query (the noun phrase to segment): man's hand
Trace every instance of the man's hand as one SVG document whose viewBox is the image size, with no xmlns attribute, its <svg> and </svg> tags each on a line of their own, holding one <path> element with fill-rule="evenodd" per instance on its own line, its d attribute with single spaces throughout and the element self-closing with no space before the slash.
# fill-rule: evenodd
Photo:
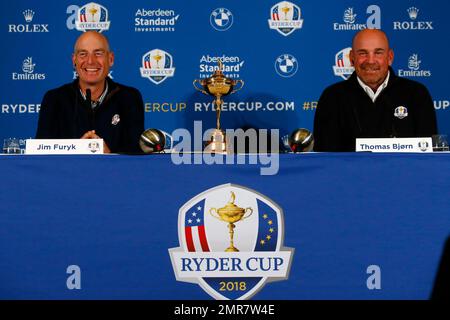
<svg viewBox="0 0 450 320">
<path fill-rule="evenodd" d="M 98 136 L 95 132 L 95 130 L 90 130 L 92 131 L 88 131 L 80 138 L 83 139 L 102 139 L 102 138 Z M 103 145 L 104 153 L 111 153 L 111 152 L 107 144 L 103 141 Z"/>
</svg>

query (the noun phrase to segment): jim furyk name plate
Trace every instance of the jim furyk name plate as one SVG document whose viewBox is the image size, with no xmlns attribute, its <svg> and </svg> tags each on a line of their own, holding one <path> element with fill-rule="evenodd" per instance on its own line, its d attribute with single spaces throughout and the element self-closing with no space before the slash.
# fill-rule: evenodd
<svg viewBox="0 0 450 320">
<path fill-rule="evenodd" d="M 84 154 L 103 154 L 103 139 L 26 139 L 26 145 L 25 154 L 38 155 L 48 155 L 55 154 L 59 155 Z"/>
</svg>

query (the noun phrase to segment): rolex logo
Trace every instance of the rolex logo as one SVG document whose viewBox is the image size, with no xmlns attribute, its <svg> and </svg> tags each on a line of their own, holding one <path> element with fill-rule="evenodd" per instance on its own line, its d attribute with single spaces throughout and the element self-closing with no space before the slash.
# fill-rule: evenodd
<svg viewBox="0 0 450 320">
<path fill-rule="evenodd" d="M 32 9 L 27 9 L 22 12 L 26 23 L 10 24 L 8 26 L 8 32 L 13 33 L 26 33 L 49 32 L 49 25 L 47 24 L 30 24 L 33 20 L 35 13 Z"/>
<path fill-rule="evenodd" d="M 27 22 L 31 22 L 33 19 L 35 12 L 29 9 L 28 9 L 24 11 L 23 12 L 24 17 L 26 21 Z"/>
<path fill-rule="evenodd" d="M 424 21 L 420 19 L 418 21 L 418 14 L 420 10 L 418 8 L 414 7 L 410 7 L 406 10 L 410 19 L 411 20 L 405 21 L 394 21 L 393 24 L 393 29 L 396 30 L 434 30 L 433 23 L 433 21 Z"/>
<path fill-rule="evenodd" d="M 415 7 L 411 7 L 407 9 L 408 14 L 411 20 L 415 20 L 416 19 L 418 15 L 419 9 Z"/>
</svg>

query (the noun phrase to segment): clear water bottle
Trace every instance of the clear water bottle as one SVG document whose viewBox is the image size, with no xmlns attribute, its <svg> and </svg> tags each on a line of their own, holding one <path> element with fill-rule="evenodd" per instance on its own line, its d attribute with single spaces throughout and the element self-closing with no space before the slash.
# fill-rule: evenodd
<svg viewBox="0 0 450 320">
<path fill-rule="evenodd" d="M 3 153 L 10 154 L 20 154 L 21 152 L 20 146 L 19 139 L 15 138 L 6 138 L 5 140 L 4 138 L 3 149 Z"/>
<path fill-rule="evenodd" d="M 437 135 L 433 135 L 432 138 L 433 151 L 436 152 L 449 151 L 449 145 L 447 137 L 448 136 L 444 134 L 441 134 Z"/>
</svg>

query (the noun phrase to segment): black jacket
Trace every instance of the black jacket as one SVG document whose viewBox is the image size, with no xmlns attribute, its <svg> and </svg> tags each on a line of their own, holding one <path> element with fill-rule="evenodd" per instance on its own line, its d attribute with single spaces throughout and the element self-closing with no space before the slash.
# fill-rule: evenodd
<svg viewBox="0 0 450 320">
<path fill-rule="evenodd" d="M 139 140 L 140 136 L 144 129 L 144 108 L 141 94 L 137 89 L 119 84 L 108 78 L 108 92 L 102 103 L 93 110 L 89 103 L 82 97 L 78 84 L 78 80 L 47 92 L 44 97 L 40 109 L 38 126 L 36 138 L 41 139 L 77 139 L 90 130 L 95 130 L 97 135 L 104 139 L 112 153 L 140 153 Z"/>
<path fill-rule="evenodd" d="M 334 84 L 324 90 L 319 100 L 314 119 L 314 136 L 315 142 L 314 151 L 355 151 L 355 138 L 418 137 L 430 137 L 437 132 L 435 111 L 432 99 L 426 87 L 418 82 L 396 76 L 390 68 L 390 77 L 387 85 L 374 102 L 370 98 L 358 82 L 355 71 L 348 80 Z M 402 118 L 395 116 L 396 107 L 405 106 L 408 115 Z"/>
</svg>

